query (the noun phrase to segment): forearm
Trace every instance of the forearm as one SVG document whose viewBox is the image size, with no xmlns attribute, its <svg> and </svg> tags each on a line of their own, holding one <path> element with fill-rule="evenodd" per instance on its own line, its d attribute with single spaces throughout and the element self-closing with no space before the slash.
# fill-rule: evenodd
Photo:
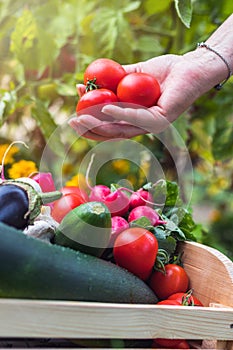
<svg viewBox="0 0 233 350">
<path fill-rule="evenodd" d="M 191 60 L 197 65 L 199 76 L 198 78 L 200 82 L 200 95 L 204 93 L 227 78 L 229 74 L 229 70 L 227 66 L 221 58 L 215 53 L 211 51 L 204 47 L 200 47 L 195 50 L 184 55 L 184 58 Z M 227 18 L 227 20 L 204 42 L 220 54 L 227 62 L 230 68 L 231 72 L 233 72 L 233 14 Z"/>
</svg>

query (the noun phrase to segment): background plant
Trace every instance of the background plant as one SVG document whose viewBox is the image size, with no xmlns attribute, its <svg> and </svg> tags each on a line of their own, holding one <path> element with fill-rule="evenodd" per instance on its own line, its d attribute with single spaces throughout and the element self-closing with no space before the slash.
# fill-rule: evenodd
<svg viewBox="0 0 233 350">
<path fill-rule="evenodd" d="M 110 2 L 103 0 L 46 0 L 26 2 L 22 0 L 0 0 L 0 126 L 0 136 L 2 145 L 18 139 L 30 144 L 30 158 L 39 166 L 41 156 L 44 148 L 53 133 L 74 113 L 77 100 L 75 85 L 82 80 L 84 71 L 88 63 L 99 57 L 108 57 L 125 64 L 145 60 L 154 56 L 169 53 L 181 54 L 195 48 L 196 44 L 209 36 L 233 10 L 232 0 L 165 0 L 161 1 L 147 0 L 115 0 Z M 230 228 L 233 217 L 232 211 L 233 163 L 232 157 L 233 147 L 233 129 L 232 80 L 230 80 L 221 92 L 211 91 L 200 99 L 176 121 L 175 125 L 188 147 L 194 167 L 195 183 L 193 198 L 194 208 L 205 208 L 206 213 L 201 219 L 210 229 L 210 233 L 200 236 L 200 240 L 217 247 L 232 257 L 233 246 Z M 69 132 L 50 140 L 51 152 L 61 153 L 66 146 L 69 150 L 69 155 L 63 165 L 64 176 L 68 179 L 77 173 L 79 164 L 85 154 L 94 146 L 95 142 L 80 138 L 71 144 Z M 174 166 L 162 144 L 146 136 L 136 138 L 152 151 L 160 161 L 169 179 L 174 177 Z M 116 176 L 116 165 L 107 164 L 109 170 L 107 179 L 104 170 L 100 176 L 99 181 L 111 181 L 110 177 Z M 138 170 L 130 165 L 130 177 L 138 178 Z M 55 161 L 50 170 L 56 175 L 57 169 Z M 28 158 L 28 153 L 24 151 L 22 158 Z"/>
</svg>

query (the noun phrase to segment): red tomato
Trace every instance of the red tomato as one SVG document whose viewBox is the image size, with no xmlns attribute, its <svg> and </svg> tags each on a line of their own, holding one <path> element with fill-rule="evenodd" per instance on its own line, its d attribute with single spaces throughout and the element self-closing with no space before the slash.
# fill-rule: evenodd
<svg viewBox="0 0 233 350">
<path fill-rule="evenodd" d="M 110 59 L 106 58 L 100 58 L 90 63 L 86 69 L 84 75 L 84 84 L 87 85 L 87 89 L 91 89 L 92 84 L 94 84 L 94 89 L 96 84 L 98 88 L 105 88 L 116 92 L 118 84 L 122 78 L 127 74 L 122 66 L 122 65 Z"/>
<path fill-rule="evenodd" d="M 88 195 L 85 190 L 78 188 L 80 187 L 74 186 L 65 186 L 63 187 L 59 190 L 63 195 L 64 195 L 72 193 L 82 197 L 85 201 L 85 202 L 89 201 L 89 199 Z"/>
<path fill-rule="evenodd" d="M 122 79 L 118 85 L 117 90 L 117 96 L 121 102 L 126 102 L 144 106 L 146 107 L 150 107 L 156 104 L 157 101 L 161 94 L 160 86 L 156 79 L 152 76 L 148 74 L 144 73 L 137 72 L 135 73 L 131 73 L 127 75 Z"/>
<path fill-rule="evenodd" d="M 161 348 L 161 347 L 166 349 L 190 349 L 190 347 L 187 341 L 183 339 L 170 339 L 156 338 L 158 339 L 154 339 L 152 344 L 152 348 Z"/>
<path fill-rule="evenodd" d="M 165 273 L 158 271 L 153 272 L 150 278 L 149 284 L 152 289 L 158 297 L 160 299 L 167 299 L 172 294 L 179 292 L 185 293 L 188 289 L 189 279 L 187 274 L 183 267 L 175 264 L 166 264 L 165 267 Z"/>
<path fill-rule="evenodd" d="M 119 101 L 115 93 L 110 90 L 100 88 L 102 89 L 98 89 L 90 91 L 84 94 L 80 99 L 77 104 L 76 109 L 77 115 L 79 116 L 85 113 L 85 114 L 89 114 L 101 120 L 105 120 L 112 121 L 113 119 L 112 117 L 105 114 L 101 112 L 102 107 L 106 104 L 110 103 L 111 104 L 112 104 Z"/>
<path fill-rule="evenodd" d="M 55 201 L 52 209 L 51 212 L 52 217 L 59 223 L 61 222 L 64 217 L 68 212 L 81 204 L 85 203 L 86 201 L 79 195 L 72 193 L 70 193 L 63 196 L 59 199 Z"/>
<path fill-rule="evenodd" d="M 160 301 L 156 304 L 159 305 L 181 305 L 179 306 L 183 305 L 177 300 L 173 300 L 165 299 Z"/>
<path fill-rule="evenodd" d="M 181 293 L 183 292 L 179 293 L 175 293 L 169 296 L 168 299 L 168 300 L 173 301 L 177 301 L 181 304 L 187 306 L 204 306 L 200 300 L 190 293 L 189 292 L 185 293 Z"/>
<path fill-rule="evenodd" d="M 118 235 L 116 239 L 114 244 L 113 251 L 114 258 L 117 264 L 122 267 L 126 269 L 136 275 L 143 280 L 147 280 L 150 275 L 154 266 L 158 250 L 158 244 L 157 240 L 153 234 L 149 231 L 143 228 L 136 227 L 125 230 Z"/>
<path fill-rule="evenodd" d="M 162 348 L 168 348 L 173 349 L 171 348 L 180 349 L 189 349 L 189 344 L 185 341 L 187 340 L 177 339 L 158 338 L 154 339 L 152 344 L 152 348 L 160 348 L 162 345 Z M 171 300 L 165 299 L 167 300 L 163 300 L 157 303 L 157 305 L 170 305 L 177 306 L 177 305 L 181 306 L 181 304 L 179 301 L 175 300 Z"/>
</svg>

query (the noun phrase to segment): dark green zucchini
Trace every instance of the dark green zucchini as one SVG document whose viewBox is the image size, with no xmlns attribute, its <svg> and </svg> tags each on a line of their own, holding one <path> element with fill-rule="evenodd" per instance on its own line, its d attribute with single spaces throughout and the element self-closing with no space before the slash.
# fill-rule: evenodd
<svg viewBox="0 0 233 350">
<path fill-rule="evenodd" d="M 38 239 L 27 236 L 21 231 L 0 222 L 0 297 L 17 298 L 64 300 L 70 300 L 123 303 L 144 303 L 153 304 L 157 302 L 157 298 L 150 288 L 141 280 L 132 274 L 112 263 L 90 255 L 64 247 L 43 242 Z"/>
<path fill-rule="evenodd" d="M 86 202 L 73 209 L 65 216 L 55 232 L 54 242 L 59 245 L 65 246 L 86 253 L 97 256 L 101 256 L 109 243 L 111 232 L 111 215 L 109 210 L 106 205 L 100 202 Z"/>
</svg>

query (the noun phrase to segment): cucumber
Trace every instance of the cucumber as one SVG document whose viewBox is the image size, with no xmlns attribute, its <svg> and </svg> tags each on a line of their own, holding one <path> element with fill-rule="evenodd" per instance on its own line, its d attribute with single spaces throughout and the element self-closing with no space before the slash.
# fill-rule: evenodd
<svg viewBox="0 0 233 350">
<path fill-rule="evenodd" d="M 0 222 L 0 297 L 38 299 L 63 300 L 93 301 L 100 302 L 129 303 L 144 303 L 153 304 L 157 302 L 157 298 L 152 290 L 141 280 L 132 274 L 112 263 L 90 255 L 64 247 L 42 241 L 38 239 L 26 235 L 21 231 Z"/>
<path fill-rule="evenodd" d="M 108 245 L 109 243 L 111 232 L 111 215 L 109 210 L 105 204 L 100 202 L 93 202 L 95 201 L 82 204 L 72 210 L 65 216 L 55 232 L 54 243 L 67 247 L 100 257 Z"/>
</svg>

